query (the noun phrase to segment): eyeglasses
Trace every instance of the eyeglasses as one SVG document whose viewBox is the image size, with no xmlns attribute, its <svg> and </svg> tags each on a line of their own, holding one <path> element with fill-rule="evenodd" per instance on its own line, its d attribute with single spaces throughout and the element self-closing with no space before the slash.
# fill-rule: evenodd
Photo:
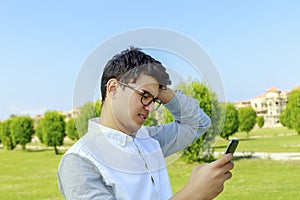
<svg viewBox="0 0 300 200">
<path fill-rule="evenodd" d="M 137 92 L 141 95 L 141 103 L 145 106 L 149 106 L 153 101 L 154 103 L 154 111 L 155 111 L 159 108 L 162 103 L 162 101 L 160 99 L 156 98 L 150 93 L 148 91 L 142 90 L 139 89 L 122 82 L 120 82 L 118 83 L 133 90 Z"/>
</svg>

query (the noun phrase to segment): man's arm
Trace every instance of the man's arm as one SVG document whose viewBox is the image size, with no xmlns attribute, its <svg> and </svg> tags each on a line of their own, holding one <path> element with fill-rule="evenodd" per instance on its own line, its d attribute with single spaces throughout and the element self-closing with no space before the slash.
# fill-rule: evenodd
<svg viewBox="0 0 300 200">
<path fill-rule="evenodd" d="M 115 200 L 113 189 L 105 184 L 100 173 L 94 164 L 88 160 L 76 154 L 69 154 L 64 156 L 59 167 L 57 175 L 58 177 L 58 182 L 59 188 L 61 192 L 67 200 L 70 199 L 95 199 L 95 200 L 99 199 Z"/>
<path fill-rule="evenodd" d="M 169 89 L 161 91 L 159 97 L 163 102 L 165 107 L 170 111 L 174 118 L 174 122 L 168 124 L 157 126 L 147 128 L 151 136 L 159 142 L 163 152 L 164 156 L 166 157 L 186 147 L 190 144 L 197 138 L 206 132 L 210 125 L 210 119 L 203 111 L 199 106 L 198 101 L 189 97 L 185 95 L 180 91 L 176 91 Z"/>
</svg>

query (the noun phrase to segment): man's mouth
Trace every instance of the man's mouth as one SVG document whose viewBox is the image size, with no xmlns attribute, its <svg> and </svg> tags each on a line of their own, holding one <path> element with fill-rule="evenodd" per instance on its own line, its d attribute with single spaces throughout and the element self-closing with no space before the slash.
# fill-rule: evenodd
<svg viewBox="0 0 300 200">
<path fill-rule="evenodd" d="M 138 116 L 143 120 L 141 121 L 145 121 L 147 118 L 147 114 L 138 114 Z"/>
</svg>

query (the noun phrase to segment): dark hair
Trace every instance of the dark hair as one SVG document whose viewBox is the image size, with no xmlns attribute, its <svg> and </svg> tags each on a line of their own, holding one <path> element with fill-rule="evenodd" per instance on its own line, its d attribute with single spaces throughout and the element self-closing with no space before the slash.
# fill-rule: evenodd
<svg viewBox="0 0 300 200">
<path fill-rule="evenodd" d="M 110 79 L 115 78 L 123 82 L 127 83 L 130 81 L 134 84 L 141 74 L 148 75 L 156 79 L 159 84 L 161 89 L 171 84 L 168 73 L 167 74 L 165 67 L 161 63 L 150 56 L 142 52 L 140 48 L 131 47 L 121 52 L 121 53 L 114 56 L 108 61 L 103 71 L 101 82 L 101 89 L 102 101 L 104 102 L 106 95 L 106 84 Z"/>
</svg>

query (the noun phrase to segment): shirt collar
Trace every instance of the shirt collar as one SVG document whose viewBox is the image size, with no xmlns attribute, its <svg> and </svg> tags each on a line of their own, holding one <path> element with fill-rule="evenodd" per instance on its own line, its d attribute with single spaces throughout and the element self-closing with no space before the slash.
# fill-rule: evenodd
<svg viewBox="0 0 300 200">
<path fill-rule="evenodd" d="M 134 136 L 130 136 L 124 133 L 99 124 L 99 119 L 101 118 L 93 118 L 89 120 L 88 129 L 88 131 L 93 133 L 96 134 L 103 134 L 109 141 L 113 143 L 121 146 L 124 147 L 128 142 L 131 143 L 133 142 Z"/>
</svg>

